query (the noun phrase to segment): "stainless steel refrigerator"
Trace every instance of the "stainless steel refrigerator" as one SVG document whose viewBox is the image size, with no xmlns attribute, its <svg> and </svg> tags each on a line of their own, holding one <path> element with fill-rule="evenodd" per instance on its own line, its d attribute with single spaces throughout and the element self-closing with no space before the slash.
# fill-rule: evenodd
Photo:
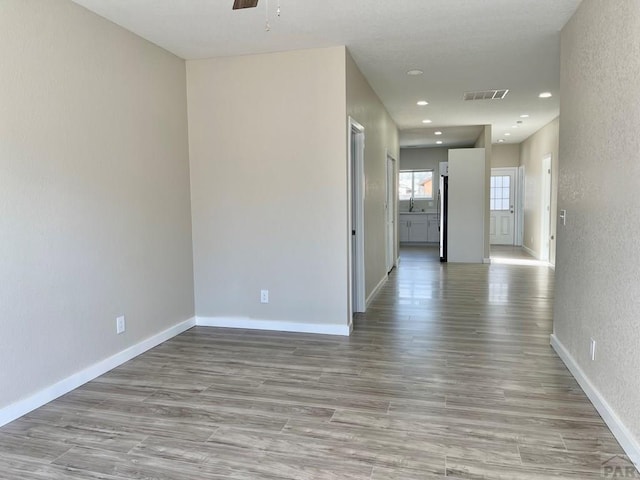
<svg viewBox="0 0 640 480">
<path fill-rule="evenodd" d="M 438 215 L 440 242 L 440 262 L 447 262 L 447 236 L 448 196 L 448 169 L 441 166 L 441 173 L 446 173 L 440 176 L 440 179 L 438 195 Z"/>
</svg>

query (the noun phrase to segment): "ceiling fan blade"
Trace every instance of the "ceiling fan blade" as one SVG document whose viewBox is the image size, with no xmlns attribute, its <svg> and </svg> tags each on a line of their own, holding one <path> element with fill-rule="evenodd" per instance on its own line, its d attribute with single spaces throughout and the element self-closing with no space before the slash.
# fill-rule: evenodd
<svg viewBox="0 0 640 480">
<path fill-rule="evenodd" d="M 234 0 L 233 8 L 234 10 L 248 8 L 253 8 L 257 6 L 258 2 L 258 0 Z"/>
</svg>

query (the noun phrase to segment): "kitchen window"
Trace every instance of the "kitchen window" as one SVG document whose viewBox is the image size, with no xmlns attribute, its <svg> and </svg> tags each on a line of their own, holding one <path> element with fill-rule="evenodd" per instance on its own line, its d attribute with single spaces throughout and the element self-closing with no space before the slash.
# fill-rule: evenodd
<svg viewBox="0 0 640 480">
<path fill-rule="evenodd" d="M 403 170 L 399 172 L 399 200 L 422 199 L 429 200 L 433 199 L 433 170 Z"/>
</svg>

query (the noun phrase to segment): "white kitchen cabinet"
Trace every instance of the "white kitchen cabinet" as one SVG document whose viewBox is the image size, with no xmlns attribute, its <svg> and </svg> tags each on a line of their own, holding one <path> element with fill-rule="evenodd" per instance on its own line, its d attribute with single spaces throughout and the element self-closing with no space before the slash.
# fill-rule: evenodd
<svg viewBox="0 0 640 480">
<path fill-rule="evenodd" d="M 427 242 L 432 243 L 439 243 L 439 231 L 438 218 L 437 214 L 427 214 Z"/>
<path fill-rule="evenodd" d="M 409 234 L 410 222 L 409 215 L 400 215 L 398 224 L 399 234 L 399 240 L 401 243 L 405 243 L 409 241 Z"/>
<path fill-rule="evenodd" d="M 409 242 L 418 242 L 423 243 L 427 242 L 428 224 L 427 220 L 427 216 L 422 214 L 415 214 L 411 220 L 409 231 Z"/>
<path fill-rule="evenodd" d="M 399 239 L 401 243 L 428 243 L 428 230 L 429 226 L 428 221 L 427 214 L 418 213 L 416 214 L 400 214 L 399 219 Z"/>
</svg>

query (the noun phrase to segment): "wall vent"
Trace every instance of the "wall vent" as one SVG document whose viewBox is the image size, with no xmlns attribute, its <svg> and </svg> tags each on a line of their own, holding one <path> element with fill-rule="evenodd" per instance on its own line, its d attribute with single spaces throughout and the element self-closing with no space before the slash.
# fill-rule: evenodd
<svg viewBox="0 0 640 480">
<path fill-rule="evenodd" d="M 465 92 L 463 97 L 465 101 L 480 100 L 500 100 L 505 98 L 509 91 L 509 89 L 501 89 L 499 90 L 489 90 L 470 92 Z"/>
</svg>

